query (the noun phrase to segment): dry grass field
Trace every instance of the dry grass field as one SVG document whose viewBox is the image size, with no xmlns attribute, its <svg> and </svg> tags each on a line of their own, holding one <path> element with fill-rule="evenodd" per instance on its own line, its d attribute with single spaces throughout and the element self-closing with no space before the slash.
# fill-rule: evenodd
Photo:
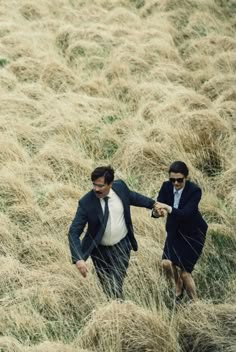
<svg viewBox="0 0 236 352">
<path fill-rule="evenodd" d="M 235 221 L 236 191 L 235 187 L 236 167 L 235 153 L 236 111 L 235 74 L 236 70 L 235 33 L 236 1 L 231 0 L 39 0 L 0 0 L 0 343 L 0 352 L 236 352 L 236 246 Z M 144 209 L 133 208 L 132 213 L 139 249 L 138 253 L 133 252 L 125 285 L 126 302 L 122 305 L 114 301 L 107 302 L 99 286 L 90 260 L 88 277 L 85 281 L 71 264 L 67 233 L 77 205 L 78 198 L 91 188 L 90 173 L 97 165 L 110 164 L 116 169 L 116 177 L 124 179 L 131 188 L 153 198 L 166 176 L 169 163 L 178 159 L 186 161 L 190 169 L 191 179 L 202 187 L 203 195 L 200 208 L 209 225 L 206 246 L 194 272 L 198 290 L 199 301 L 176 310 L 173 301 L 173 293 L 160 273 L 159 266 L 165 234 L 163 220 L 154 221 Z"/>
</svg>

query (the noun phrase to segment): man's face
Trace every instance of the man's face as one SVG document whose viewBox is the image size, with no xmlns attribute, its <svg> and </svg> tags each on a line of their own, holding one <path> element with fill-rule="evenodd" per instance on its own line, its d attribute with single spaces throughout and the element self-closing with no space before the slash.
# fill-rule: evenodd
<svg viewBox="0 0 236 352">
<path fill-rule="evenodd" d="M 94 182 L 93 180 L 93 190 L 98 198 L 103 198 L 107 196 L 109 192 L 111 187 L 112 187 L 112 182 L 109 184 L 105 183 L 105 179 L 103 175 L 102 177 L 97 178 Z"/>
<path fill-rule="evenodd" d="M 185 176 L 181 173 L 177 173 L 171 172 L 170 171 L 169 178 L 176 190 L 178 190 L 184 187 L 185 185 L 186 180 Z"/>
</svg>

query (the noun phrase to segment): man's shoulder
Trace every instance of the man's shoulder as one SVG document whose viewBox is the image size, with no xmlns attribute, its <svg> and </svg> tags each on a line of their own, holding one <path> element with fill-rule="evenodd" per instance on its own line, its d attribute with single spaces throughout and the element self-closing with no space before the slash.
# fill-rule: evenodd
<svg viewBox="0 0 236 352">
<path fill-rule="evenodd" d="M 120 185 L 127 186 L 125 182 L 121 179 L 117 179 L 113 181 L 113 185 Z"/>
<path fill-rule="evenodd" d="M 79 203 L 82 204 L 82 205 L 87 203 L 91 201 L 94 197 L 94 192 L 91 190 L 88 192 L 79 199 Z"/>
<path fill-rule="evenodd" d="M 120 179 L 116 179 L 118 180 L 113 181 L 112 188 L 116 190 L 117 189 L 129 190 L 128 187 L 124 181 Z"/>
</svg>

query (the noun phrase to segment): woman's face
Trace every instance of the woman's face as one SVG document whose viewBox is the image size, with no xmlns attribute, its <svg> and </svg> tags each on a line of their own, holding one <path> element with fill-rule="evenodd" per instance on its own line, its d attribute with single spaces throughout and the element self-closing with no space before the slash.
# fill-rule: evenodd
<svg viewBox="0 0 236 352">
<path fill-rule="evenodd" d="M 185 185 L 186 180 L 185 176 L 181 173 L 170 172 L 169 175 L 169 179 L 172 183 L 176 190 L 178 190 L 184 187 Z"/>
</svg>

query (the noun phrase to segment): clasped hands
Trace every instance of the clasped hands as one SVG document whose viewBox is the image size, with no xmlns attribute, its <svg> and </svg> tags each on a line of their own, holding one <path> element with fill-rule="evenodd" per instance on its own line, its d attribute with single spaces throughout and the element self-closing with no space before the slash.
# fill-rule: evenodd
<svg viewBox="0 0 236 352">
<path fill-rule="evenodd" d="M 153 208 L 153 215 L 157 217 L 162 217 L 166 216 L 166 215 L 169 211 L 170 206 L 164 203 L 159 202 L 155 202 Z"/>
</svg>

